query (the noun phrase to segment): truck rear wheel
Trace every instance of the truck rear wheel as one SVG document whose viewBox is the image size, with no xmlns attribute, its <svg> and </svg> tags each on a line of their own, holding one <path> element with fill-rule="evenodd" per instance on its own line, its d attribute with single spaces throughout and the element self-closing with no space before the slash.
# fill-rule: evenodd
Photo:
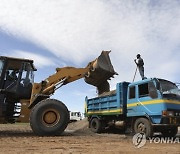
<svg viewBox="0 0 180 154">
<path fill-rule="evenodd" d="M 102 129 L 102 125 L 101 121 L 97 118 L 93 118 L 90 122 L 90 127 L 92 132 L 99 133 L 101 133 Z"/>
<path fill-rule="evenodd" d="M 161 134 L 165 137 L 175 137 L 178 131 L 178 127 L 171 127 L 173 128 L 165 129 L 161 130 Z"/>
<path fill-rule="evenodd" d="M 144 133 L 145 134 L 147 138 L 153 136 L 153 129 L 149 120 L 145 118 L 140 118 L 136 119 L 136 120 L 134 124 L 134 129 L 135 133 Z"/>
<path fill-rule="evenodd" d="M 43 136 L 50 136 L 59 135 L 64 131 L 67 126 L 69 122 L 69 112 L 66 106 L 60 101 L 53 99 L 48 99 L 44 100 L 35 105 L 31 112 L 30 117 L 30 124 L 32 129 L 36 135 Z"/>
</svg>

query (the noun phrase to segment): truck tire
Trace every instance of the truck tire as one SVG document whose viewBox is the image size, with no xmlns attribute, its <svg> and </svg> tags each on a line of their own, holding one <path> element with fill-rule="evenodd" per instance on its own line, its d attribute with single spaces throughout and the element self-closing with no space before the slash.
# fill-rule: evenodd
<svg viewBox="0 0 180 154">
<path fill-rule="evenodd" d="M 30 125 L 34 133 L 39 136 L 51 136 L 60 135 L 66 128 L 69 122 L 69 112 L 66 106 L 60 101 L 53 99 L 47 99 L 41 101 L 33 107 L 33 108 L 30 115 Z"/>
<path fill-rule="evenodd" d="M 101 133 L 102 129 L 102 125 L 101 121 L 97 118 L 93 118 L 90 122 L 90 128 L 92 132 L 97 133 Z"/>
<path fill-rule="evenodd" d="M 149 120 L 145 118 L 140 118 L 136 119 L 136 120 L 134 124 L 134 132 L 137 133 L 144 133 L 148 139 L 149 136 L 150 137 L 154 136 L 153 135 L 153 129 L 151 124 Z"/>
<path fill-rule="evenodd" d="M 173 128 L 165 129 L 161 130 L 161 134 L 165 137 L 175 137 L 178 131 L 178 127 L 171 127 Z"/>
</svg>

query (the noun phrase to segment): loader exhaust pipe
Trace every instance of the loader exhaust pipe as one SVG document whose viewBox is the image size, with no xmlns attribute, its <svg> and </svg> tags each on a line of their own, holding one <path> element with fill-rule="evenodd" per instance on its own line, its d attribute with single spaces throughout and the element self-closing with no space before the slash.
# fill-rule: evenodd
<svg viewBox="0 0 180 154">
<path fill-rule="evenodd" d="M 89 71 L 85 76 L 85 82 L 91 85 L 96 86 L 98 91 L 98 95 L 102 94 L 102 93 L 110 91 L 110 87 L 108 81 L 106 80 L 110 80 L 110 78 L 117 74 L 114 69 L 110 59 L 109 54 L 112 51 L 102 51 L 101 55 L 93 61 L 89 63 L 87 67 L 90 67 Z"/>
</svg>

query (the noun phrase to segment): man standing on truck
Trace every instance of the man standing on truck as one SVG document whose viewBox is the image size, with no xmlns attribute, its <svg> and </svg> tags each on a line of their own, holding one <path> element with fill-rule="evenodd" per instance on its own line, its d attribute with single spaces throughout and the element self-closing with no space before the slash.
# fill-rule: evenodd
<svg viewBox="0 0 180 154">
<path fill-rule="evenodd" d="M 136 54 L 138 55 L 136 57 L 138 58 L 133 61 L 136 63 L 136 64 L 138 68 L 140 75 L 142 79 L 143 80 L 147 78 L 144 76 L 144 63 L 143 59 L 142 59 L 140 54 Z"/>
</svg>

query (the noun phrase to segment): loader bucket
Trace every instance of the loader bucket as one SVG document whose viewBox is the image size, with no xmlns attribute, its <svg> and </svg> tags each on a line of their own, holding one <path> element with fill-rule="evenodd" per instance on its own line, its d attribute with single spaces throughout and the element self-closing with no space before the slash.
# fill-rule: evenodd
<svg viewBox="0 0 180 154">
<path fill-rule="evenodd" d="M 96 59 L 92 62 L 87 65 L 91 65 L 91 66 L 90 70 L 85 77 L 85 82 L 91 85 L 93 85 L 97 87 L 99 89 L 98 87 L 100 87 L 101 91 L 109 91 L 109 85 L 107 81 L 108 80 L 116 74 L 117 76 L 117 74 L 114 69 L 111 63 L 111 61 L 109 55 L 110 51 L 102 51 L 101 55 Z M 105 88 L 104 90 L 102 89 Z"/>
</svg>

